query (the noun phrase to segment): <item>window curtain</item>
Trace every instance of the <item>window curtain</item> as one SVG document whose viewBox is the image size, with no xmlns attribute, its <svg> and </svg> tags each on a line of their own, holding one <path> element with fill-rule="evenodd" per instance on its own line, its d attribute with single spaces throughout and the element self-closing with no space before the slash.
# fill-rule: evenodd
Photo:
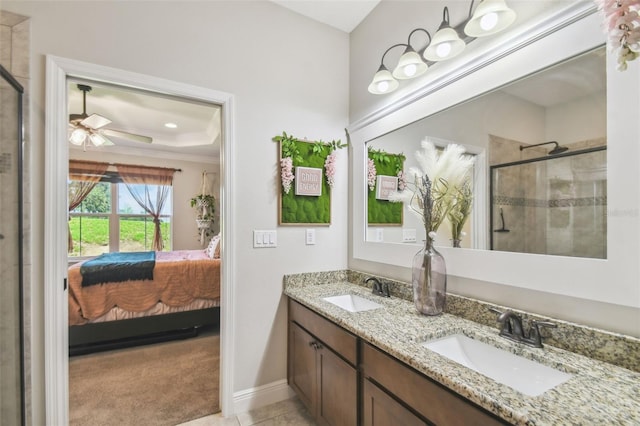
<svg viewBox="0 0 640 426">
<path fill-rule="evenodd" d="M 109 166 L 109 163 L 104 163 L 88 161 L 69 160 L 69 178 L 70 182 L 68 188 L 68 209 L 69 213 L 78 207 L 82 202 L 100 181 Z M 68 227 L 68 252 L 73 252 L 73 240 L 69 224 Z M 69 215 L 69 220 L 72 218 Z"/>
<path fill-rule="evenodd" d="M 153 251 L 162 251 L 163 245 L 159 216 L 165 204 L 172 182 L 175 170 L 171 169 L 129 165 L 117 164 L 117 170 L 132 197 L 147 213 L 153 217 L 154 227 L 154 231 L 152 247 Z M 157 185 L 157 189 L 155 194 L 151 194 L 148 185 Z M 145 185 L 137 188 L 134 185 Z"/>
</svg>

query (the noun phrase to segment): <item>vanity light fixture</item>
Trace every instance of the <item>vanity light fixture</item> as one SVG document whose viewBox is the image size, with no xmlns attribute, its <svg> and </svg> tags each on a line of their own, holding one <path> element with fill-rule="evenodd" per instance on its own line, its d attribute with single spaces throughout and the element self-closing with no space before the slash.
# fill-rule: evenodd
<svg viewBox="0 0 640 426">
<path fill-rule="evenodd" d="M 515 21 L 516 15 L 514 11 L 507 6 L 504 0 L 481 0 L 472 16 L 473 1 L 472 1 L 469 12 L 470 19 L 467 22 L 464 28 L 465 35 L 476 38 L 491 35 L 501 31 L 509 26 Z"/>
<path fill-rule="evenodd" d="M 398 82 L 384 64 L 384 59 L 387 53 L 394 48 L 400 46 L 404 46 L 404 44 L 397 44 L 388 48 L 382 56 L 380 66 L 368 88 L 369 92 L 375 94 L 383 94 L 392 92 L 399 86 Z"/>
<path fill-rule="evenodd" d="M 431 41 L 431 35 L 426 29 L 418 28 L 412 31 L 409 35 L 405 50 L 393 72 L 393 77 L 400 79 L 407 79 L 414 78 L 424 73 L 428 69 L 428 65 L 422 58 L 421 54 Z M 422 31 L 428 35 L 429 43 L 419 52 L 416 51 L 411 44 L 411 36 L 417 31 Z"/>
<path fill-rule="evenodd" d="M 466 44 L 459 36 L 457 31 L 450 26 L 448 6 L 443 8 L 443 20 L 438 30 L 435 34 L 431 42 L 425 51 L 424 54 L 425 59 L 436 62 L 452 58 L 456 56 L 462 52 L 466 46 Z"/>
<path fill-rule="evenodd" d="M 474 0 L 472 0 L 470 6 L 467 20 L 456 27 L 451 27 L 448 7 L 444 7 L 441 25 L 433 36 L 425 29 L 418 28 L 411 31 L 406 44 L 396 44 L 388 48 L 382 56 L 381 63 L 372 81 L 368 87 L 368 91 L 373 94 L 387 94 L 399 88 L 399 81 L 414 78 L 425 73 L 430 63 L 434 63 L 452 58 L 460 54 L 465 48 L 467 43 L 472 41 L 476 38 L 495 34 L 505 29 L 515 21 L 516 13 L 506 5 L 505 0 L 481 0 L 474 12 Z M 406 47 L 392 73 L 384 64 L 384 59 L 387 53 L 394 48 L 401 46 Z M 411 43 L 411 37 L 417 31 L 423 31 L 428 35 L 429 41 L 422 49 L 416 50 Z M 463 28 L 466 37 L 464 41 L 459 35 Z"/>
</svg>

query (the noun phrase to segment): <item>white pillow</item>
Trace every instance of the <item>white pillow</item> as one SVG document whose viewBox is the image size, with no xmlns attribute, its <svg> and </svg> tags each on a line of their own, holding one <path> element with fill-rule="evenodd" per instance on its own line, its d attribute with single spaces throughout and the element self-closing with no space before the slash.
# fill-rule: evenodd
<svg viewBox="0 0 640 426">
<path fill-rule="evenodd" d="M 215 251 L 219 241 L 219 235 L 215 235 L 217 236 L 212 237 L 206 249 L 205 250 L 206 255 L 210 258 L 213 259 L 214 257 Z"/>
</svg>

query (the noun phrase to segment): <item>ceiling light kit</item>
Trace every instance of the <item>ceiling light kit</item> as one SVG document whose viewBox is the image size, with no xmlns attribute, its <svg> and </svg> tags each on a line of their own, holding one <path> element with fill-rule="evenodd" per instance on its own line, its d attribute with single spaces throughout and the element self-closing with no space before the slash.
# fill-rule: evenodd
<svg viewBox="0 0 640 426">
<path fill-rule="evenodd" d="M 106 136 L 110 136 L 137 142 L 152 143 L 151 137 L 134 134 L 117 130 L 104 128 L 104 127 L 112 122 L 111 120 L 98 114 L 87 115 L 86 110 L 86 93 L 92 90 L 91 86 L 81 84 L 77 84 L 77 88 L 83 93 L 83 112 L 80 114 L 69 114 L 69 141 L 72 145 L 87 147 L 87 141 L 97 147 L 105 145 L 111 145 L 115 144 Z"/>
<path fill-rule="evenodd" d="M 465 35 L 472 40 L 476 38 L 492 35 L 504 30 L 514 22 L 516 17 L 515 12 L 506 5 L 505 0 L 481 0 L 474 12 L 473 10 L 474 0 L 470 4 L 468 19 L 457 27 L 453 29 L 450 24 L 448 7 L 444 7 L 442 23 L 433 36 L 425 29 L 418 28 L 411 31 L 406 44 L 402 43 L 393 45 L 386 50 L 382 56 L 380 66 L 368 88 L 369 92 L 373 94 L 384 94 L 389 93 L 397 89 L 401 80 L 414 78 L 426 72 L 429 64 L 449 59 L 458 55 L 466 48 L 466 42 L 460 38 L 457 28 L 462 27 Z M 384 64 L 384 58 L 389 51 L 399 46 L 406 47 L 392 74 Z M 411 44 L 411 38 L 418 30 L 427 34 L 429 41 L 423 48 L 417 51 Z"/>
</svg>

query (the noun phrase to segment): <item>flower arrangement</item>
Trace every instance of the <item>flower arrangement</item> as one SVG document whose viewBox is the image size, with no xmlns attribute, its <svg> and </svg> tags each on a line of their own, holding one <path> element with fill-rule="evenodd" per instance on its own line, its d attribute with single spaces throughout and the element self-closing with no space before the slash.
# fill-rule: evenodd
<svg viewBox="0 0 640 426">
<path fill-rule="evenodd" d="M 288 194 L 291 188 L 291 185 L 295 177 L 293 173 L 293 162 L 291 157 L 285 157 L 280 160 L 281 170 L 281 179 L 284 193 Z"/>
<path fill-rule="evenodd" d="M 398 182 L 398 191 L 403 191 L 406 187 L 406 181 L 405 174 L 403 170 L 401 170 L 397 172 Z"/>
<path fill-rule="evenodd" d="M 368 159 L 368 170 L 367 181 L 370 192 L 371 191 L 375 190 L 377 172 L 376 169 L 375 165 L 374 160 L 370 159 Z"/>
<path fill-rule="evenodd" d="M 450 144 L 440 153 L 434 144 L 426 138 L 421 144 L 422 149 L 416 152 L 416 157 L 419 167 L 411 167 L 407 173 L 408 177 L 405 189 L 391 194 L 390 201 L 401 202 L 406 202 L 410 209 L 422 219 L 427 234 L 432 238 L 455 204 L 463 186 L 474 163 L 474 158 L 464 154 L 465 150 L 462 146 L 455 144 Z"/>
<path fill-rule="evenodd" d="M 618 57 L 618 70 L 622 71 L 627 69 L 627 62 L 634 60 L 640 56 L 640 3 L 636 0 L 594 0 L 604 15 L 604 25 L 609 37 L 609 48 L 616 53 Z"/>
<path fill-rule="evenodd" d="M 336 167 L 336 152 L 334 149 L 327 157 L 325 161 L 324 167 L 328 185 L 333 189 L 334 184 Z"/>
</svg>

